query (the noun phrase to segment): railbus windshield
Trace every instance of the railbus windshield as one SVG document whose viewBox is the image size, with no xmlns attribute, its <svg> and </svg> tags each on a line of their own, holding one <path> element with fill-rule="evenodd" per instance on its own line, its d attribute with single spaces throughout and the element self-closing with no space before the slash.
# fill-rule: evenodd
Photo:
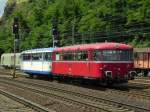
<svg viewBox="0 0 150 112">
<path fill-rule="evenodd" d="M 97 61 L 133 61 L 133 51 L 131 50 L 96 50 L 94 53 L 94 60 Z"/>
</svg>

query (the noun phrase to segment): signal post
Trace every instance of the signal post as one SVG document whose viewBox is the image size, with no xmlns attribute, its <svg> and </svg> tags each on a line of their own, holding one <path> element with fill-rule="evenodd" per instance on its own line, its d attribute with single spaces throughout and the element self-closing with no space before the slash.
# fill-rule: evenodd
<svg viewBox="0 0 150 112">
<path fill-rule="evenodd" d="M 15 68 L 16 64 L 16 43 L 18 42 L 19 38 L 19 21 L 18 17 L 15 17 L 14 20 L 13 27 L 12 31 L 13 29 L 14 39 L 14 59 L 13 72 L 13 78 L 16 78 L 16 66 Z"/>
<path fill-rule="evenodd" d="M 59 45 L 59 39 L 57 38 L 59 38 L 58 25 L 58 20 L 54 18 L 53 17 L 52 24 L 52 34 L 53 44 L 53 48 L 56 47 L 60 46 Z M 57 44 L 57 45 L 56 46 L 56 44 Z"/>
</svg>

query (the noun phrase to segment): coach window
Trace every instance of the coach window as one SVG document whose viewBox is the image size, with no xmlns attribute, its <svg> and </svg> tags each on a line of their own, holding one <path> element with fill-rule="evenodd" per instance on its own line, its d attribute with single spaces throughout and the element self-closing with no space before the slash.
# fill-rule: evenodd
<svg viewBox="0 0 150 112">
<path fill-rule="evenodd" d="M 139 60 L 140 58 L 140 53 L 138 51 L 137 55 L 139 56 L 137 56 Z"/>
<path fill-rule="evenodd" d="M 42 60 L 42 54 L 40 53 L 36 53 L 32 54 L 32 60 L 36 61 L 41 60 Z"/>
<path fill-rule="evenodd" d="M 24 62 L 25 61 L 32 59 L 31 58 L 31 54 L 23 54 L 22 58 Z"/>
<path fill-rule="evenodd" d="M 52 53 L 50 52 L 46 52 L 48 53 L 44 53 L 44 60 L 47 61 L 51 61 L 52 59 Z"/>
<path fill-rule="evenodd" d="M 2 65 L 4 61 L 4 57 L 2 57 Z"/>
<path fill-rule="evenodd" d="M 139 60 L 143 60 L 143 53 L 140 52 L 139 55 Z"/>
<path fill-rule="evenodd" d="M 1 64 L 3 64 L 4 60 L 4 57 L 2 56 Z"/>
<path fill-rule="evenodd" d="M 148 60 L 148 53 L 143 53 L 143 60 Z"/>
<path fill-rule="evenodd" d="M 134 58 L 137 59 L 138 59 L 138 56 L 136 51 L 134 54 Z"/>
</svg>

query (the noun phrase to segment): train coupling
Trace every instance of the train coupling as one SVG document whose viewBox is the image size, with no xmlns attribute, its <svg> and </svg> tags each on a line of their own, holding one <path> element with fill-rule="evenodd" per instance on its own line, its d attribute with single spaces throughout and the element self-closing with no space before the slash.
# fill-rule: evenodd
<svg viewBox="0 0 150 112">
<path fill-rule="evenodd" d="M 110 79 L 112 79 L 112 71 L 105 71 L 105 76 Z"/>
<path fill-rule="evenodd" d="M 136 71 L 130 71 L 129 74 L 129 79 L 132 80 L 133 80 L 136 75 L 137 75 Z"/>
</svg>

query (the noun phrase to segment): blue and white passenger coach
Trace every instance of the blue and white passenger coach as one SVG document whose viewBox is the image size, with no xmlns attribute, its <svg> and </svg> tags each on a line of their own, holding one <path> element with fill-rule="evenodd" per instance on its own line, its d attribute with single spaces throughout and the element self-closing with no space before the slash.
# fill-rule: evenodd
<svg viewBox="0 0 150 112">
<path fill-rule="evenodd" d="M 53 74 L 51 74 L 52 66 L 52 53 L 54 49 L 55 48 L 42 48 L 38 49 L 35 49 L 23 51 L 21 54 L 21 70 L 26 73 L 29 74 L 31 75 L 29 76 L 38 75 L 49 75 L 49 76 Z"/>
</svg>

